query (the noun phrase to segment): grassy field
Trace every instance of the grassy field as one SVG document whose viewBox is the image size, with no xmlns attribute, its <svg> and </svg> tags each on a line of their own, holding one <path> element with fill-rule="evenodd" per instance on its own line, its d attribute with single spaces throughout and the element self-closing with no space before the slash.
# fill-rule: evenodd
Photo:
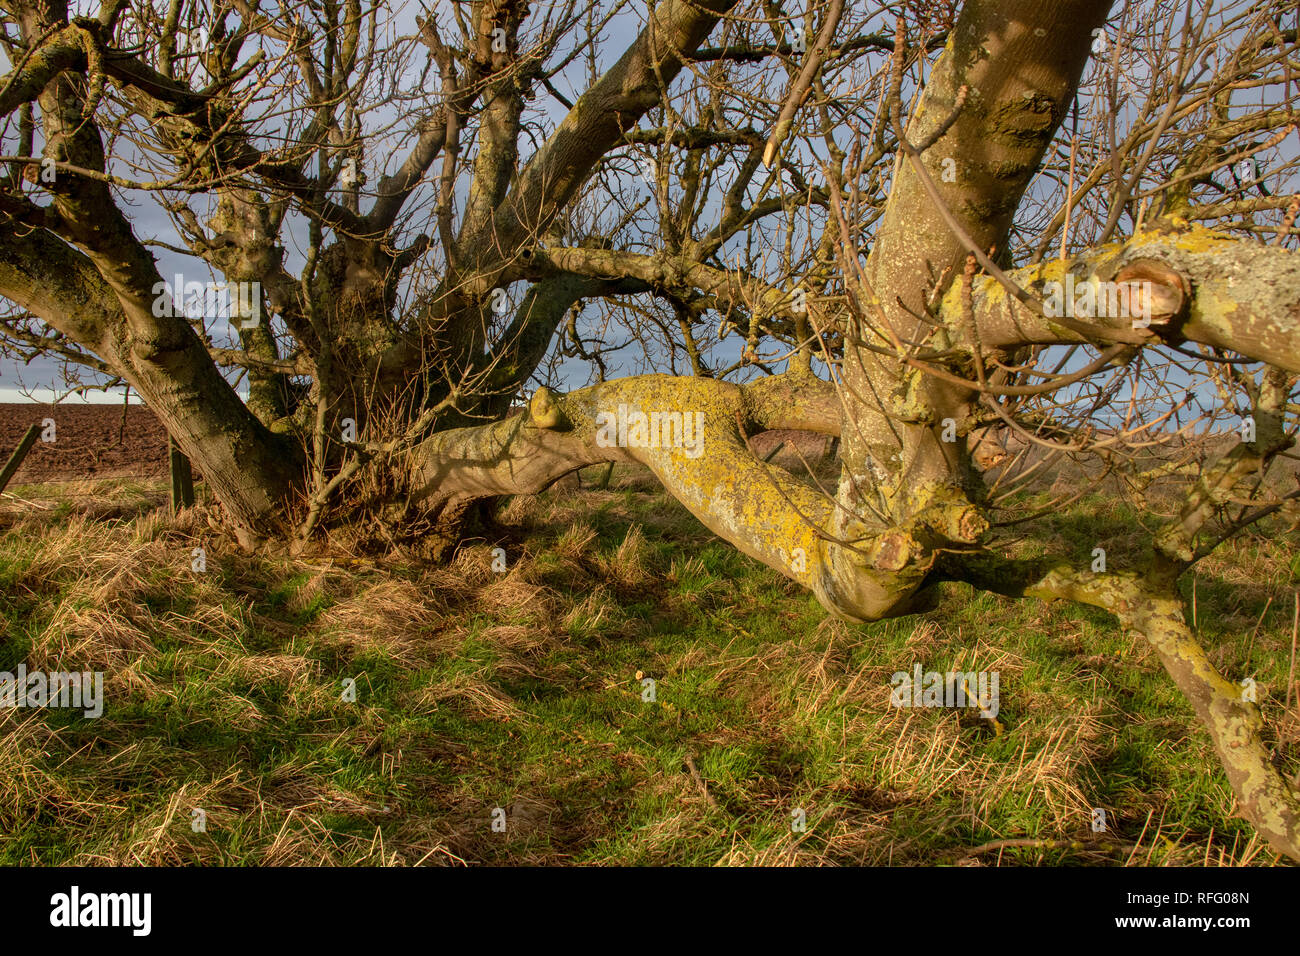
<svg viewBox="0 0 1300 956">
<path fill-rule="evenodd" d="M 104 670 L 107 707 L 99 720 L 65 710 L 0 709 L 0 864 L 879 864 L 1268 865 L 1280 862 L 1240 818 L 1206 735 L 1143 641 L 1120 634 L 1105 614 L 1069 605 L 1008 601 L 950 584 L 937 611 L 861 627 L 829 621 L 811 596 L 717 539 L 641 474 L 618 474 L 609 491 L 552 492 L 505 507 L 507 571 L 496 574 L 489 543 L 468 547 L 446 568 L 320 557 L 294 561 L 243 556 L 210 531 L 200 511 L 170 518 L 160 488 L 126 481 L 19 487 L 0 520 L 0 669 Z M 1275 522 L 1206 560 L 1192 582 L 1201 637 L 1231 677 L 1255 676 L 1285 771 L 1300 770 L 1300 706 L 1285 703 L 1297 583 L 1296 534 Z M 1001 732 L 972 710 L 891 708 L 890 676 L 919 662 L 928 670 L 998 670 Z M 1067 548 L 1084 560 L 1100 544 L 1113 564 L 1135 553 L 1137 516 L 1090 498 L 1036 530 L 1035 547 Z M 1092 833 L 1092 807 L 1107 810 L 1108 831 Z M 191 571 L 192 548 L 206 548 L 207 572 Z M 655 680 L 655 701 L 643 700 L 643 677 Z"/>
</svg>

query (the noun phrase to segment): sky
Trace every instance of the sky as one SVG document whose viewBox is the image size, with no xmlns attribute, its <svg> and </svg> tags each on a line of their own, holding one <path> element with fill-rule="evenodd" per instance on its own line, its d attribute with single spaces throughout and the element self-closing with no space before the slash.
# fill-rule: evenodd
<svg viewBox="0 0 1300 956">
<path fill-rule="evenodd" d="M 174 286 L 173 275 L 181 274 L 185 282 L 220 283 L 222 278 L 197 257 L 180 254 L 164 246 L 182 247 L 186 245 L 166 213 L 154 200 L 155 194 L 117 191 L 120 206 L 130 202 L 129 216 L 138 238 L 166 244 L 152 247 L 163 280 Z M 0 402 L 59 401 L 119 404 L 124 400 L 122 388 L 71 394 L 64 382 L 61 361 L 41 356 L 26 364 L 0 356 Z M 618 57 L 644 21 L 643 11 L 632 11 L 620 15 L 603 30 L 598 63 L 601 70 Z M 380 33 L 375 43 L 382 45 L 385 36 L 412 36 L 421 7 L 416 2 L 389 4 L 380 18 Z M 299 275 L 306 262 L 306 226 L 303 217 L 290 213 L 281 234 L 285 247 L 285 266 L 292 275 Z M 366 170 L 370 183 L 393 171 L 405 157 L 408 143 L 392 135 L 385 140 L 376 139 L 367 143 L 366 163 L 382 158 L 384 168 Z M 586 88 L 585 66 L 580 59 L 552 82 L 572 101 Z M 217 346 L 233 346 L 237 339 L 221 309 L 208 313 L 208 327 Z M 559 366 L 562 381 L 583 385 L 589 371 L 585 362 L 566 358 Z M 211 196 L 194 196 L 189 203 L 203 222 L 215 204 Z M 127 161 L 135 154 L 126 151 L 114 157 L 115 171 L 126 178 L 134 175 Z M 74 0 L 72 7 L 75 14 L 94 15 L 100 6 L 91 0 Z M 565 115 L 562 106 L 548 98 L 551 108 L 547 120 L 554 126 Z M 372 115 L 373 125 L 385 125 L 396 111 L 381 108 Z M 444 26 L 450 20 L 445 9 L 439 10 L 436 2 L 425 4 Z M 102 382 L 105 378 L 88 369 L 79 370 L 83 382 Z M 547 3 L 532 3 L 533 18 L 541 16 Z M 10 63 L 0 49 L 0 73 L 9 71 Z M 13 138 L 0 142 L 0 152 L 7 152 Z M 246 386 L 236 385 L 241 397 L 247 397 Z M 408 80 L 418 81 L 417 70 L 410 70 Z M 433 223 L 424 223 L 423 230 L 433 232 Z M 511 290 L 515 299 L 524 291 L 520 288 Z M 419 193 L 407 207 L 418 205 Z M 444 37 L 454 33 L 444 27 Z M 140 401 L 132 392 L 129 401 Z"/>
<path fill-rule="evenodd" d="M 0 358 L 0 401 L 56 400 L 121 403 L 122 391 L 89 392 L 84 399 L 65 394 L 58 362 L 40 357 L 26 365 Z M 132 193 L 130 215 L 138 236 L 173 246 L 185 245 L 168 217 L 149 194 Z M 173 275 L 180 272 L 186 281 L 219 281 L 202 261 L 159 246 L 153 248 L 162 276 L 170 282 Z M 632 8 L 616 18 L 604 31 L 605 43 L 600 46 L 600 70 L 619 55 L 643 19 L 643 12 Z M 367 147 L 366 164 L 383 163 L 382 168 L 365 170 L 372 183 L 399 163 L 405 152 L 402 141 L 392 137 Z M 307 232 L 301 219 L 292 217 L 282 233 L 286 247 L 286 267 L 296 275 L 306 259 L 301 245 Z M 414 19 L 419 9 L 413 2 L 389 7 L 390 19 L 381 28 L 395 35 L 410 35 L 414 30 Z M 560 361 L 554 382 L 570 389 L 587 383 L 592 372 L 587 364 L 575 359 Z M 585 65 L 579 57 L 555 83 L 571 100 L 586 87 Z M 209 324 L 218 346 L 234 343 L 228 321 L 216 315 Z M 730 363 L 739 351 L 740 338 L 733 334 L 713 355 L 714 362 Z M 540 97 L 537 104 L 549 104 L 546 121 L 553 126 L 562 117 L 563 109 L 550 97 Z M 205 218 L 205 206 L 212 198 L 197 195 L 191 202 L 201 220 Z M 92 13 L 99 4 L 80 0 L 77 12 Z M 597 318 L 591 308 L 584 318 L 588 330 Z M 1067 371 L 1089 359 L 1080 351 L 1078 359 L 1066 367 Z M 385 121 L 383 108 L 373 115 L 377 124 Z M 627 372 L 614 361 L 610 372 Z M 9 68 L 0 52 L 0 71 Z M 440 9 L 439 19 L 446 23 L 446 9 Z M 120 165 L 131 155 L 123 153 L 118 160 Z M 517 298 L 523 289 L 513 289 L 512 294 Z M 535 17 L 541 4 L 532 4 Z M 423 231 L 433 231 L 426 222 Z"/>
</svg>

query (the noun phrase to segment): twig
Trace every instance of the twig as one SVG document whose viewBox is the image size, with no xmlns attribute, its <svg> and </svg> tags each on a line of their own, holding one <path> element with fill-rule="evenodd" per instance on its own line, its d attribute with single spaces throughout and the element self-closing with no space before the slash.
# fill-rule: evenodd
<svg viewBox="0 0 1300 956">
<path fill-rule="evenodd" d="M 1281 245 L 1295 223 L 1298 215 L 1300 215 L 1300 193 L 1297 193 L 1292 199 L 1284 215 L 1282 223 L 1277 235 L 1274 241 L 1273 245 Z"/>
<path fill-rule="evenodd" d="M 809 94 L 831 41 L 841 19 L 845 0 L 831 0 L 827 14 L 813 47 L 809 52 L 800 73 L 792 84 L 775 126 L 766 144 L 762 160 L 765 166 L 770 168 L 792 125 L 794 116 Z"/>
<path fill-rule="evenodd" d="M 1270 595 L 1265 606 L 1249 638 L 1248 644 L 1245 655 L 1245 660 L 1248 667 L 1253 648 L 1253 645 L 1259 629 L 1271 605 L 1272 599 Z"/>
<path fill-rule="evenodd" d="M 1293 630 L 1291 652 L 1287 684 L 1286 709 L 1290 709 L 1294 682 L 1297 646 L 1297 636 L 1300 631 L 1300 590 L 1295 595 L 1295 611 L 1293 619 Z"/>
<path fill-rule="evenodd" d="M 1064 849 L 1077 850 L 1092 849 L 1125 850 L 1135 848 L 1139 844 L 1094 841 L 1017 838 L 993 841 L 970 849 L 961 859 L 966 860 L 985 853 L 1010 848 L 1051 849 Z"/>
<path fill-rule="evenodd" d="M 0 492 L 0 497 L 10 498 L 23 503 L 32 507 L 47 511 L 55 509 L 54 505 L 35 502 L 25 499 L 10 492 Z"/>
<path fill-rule="evenodd" d="M 710 793 L 705 782 L 696 765 L 693 757 L 690 753 L 685 756 L 685 764 L 691 776 L 693 781 L 704 797 L 710 807 L 717 809 L 719 806 L 717 802 Z"/>
<path fill-rule="evenodd" d="M 1071 107 L 1073 125 L 1066 196 L 1063 208 L 1063 220 L 1060 250 L 1060 259 L 1065 262 L 1068 252 L 1068 239 L 1070 228 L 1070 219 L 1074 201 L 1077 150 L 1078 142 L 1078 98 L 1076 94 Z"/>
</svg>

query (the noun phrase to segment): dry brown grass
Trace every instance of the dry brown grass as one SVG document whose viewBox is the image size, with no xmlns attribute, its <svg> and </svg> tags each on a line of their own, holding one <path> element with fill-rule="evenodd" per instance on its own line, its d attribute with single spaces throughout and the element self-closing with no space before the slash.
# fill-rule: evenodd
<svg viewBox="0 0 1300 956">
<path fill-rule="evenodd" d="M 1239 825 L 1204 738 L 1182 708 L 1152 691 L 1165 680 L 1145 644 L 1052 609 L 1015 617 L 1010 602 L 963 606 L 865 628 L 828 620 L 782 579 L 725 551 L 680 508 L 637 491 L 644 476 L 617 473 L 610 490 L 516 498 L 503 509 L 507 572 L 493 572 L 494 541 L 465 545 L 444 568 L 403 567 L 327 552 L 297 561 L 239 554 L 212 533 L 200 508 L 173 518 L 159 510 L 125 521 L 86 512 L 29 511 L 0 536 L 0 557 L 31 669 L 103 669 L 112 706 L 91 728 L 27 711 L 0 711 L 0 851 L 8 861 L 137 864 L 694 863 L 725 865 L 1090 863 L 1100 865 L 1230 865 L 1275 863 L 1277 857 Z M 1216 616 L 1216 653 L 1226 665 L 1275 659 L 1289 652 L 1291 607 L 1259 607 L 1292 586 L 1275 549 L 1247 542 L 1225 550 L 1201 567 L 1200 614 Z M 998 670 L 1002 682 L 1004 737 L 974 714 L 890 707 L 890 676 L 916 661 L 941 670 Z M 1124 735 L 1150 778 L 1103 799 L 1115 813 L 1117 834 L 1093 839 L 1088 820 Z M 1300 702 L 1285 710 L 1270 697 L 1278 745 L 1293 754 L 1300 736 Z M 656 706 L 641 702 L 638 670 L 660 682 Z M 508 812 L 508 837 L 491 833 L 487 813 L 497 805 Z M 340 701 L 340 677 L 358 677 L 359 702 Z M 209 572 L 189 571 L 190 550 L 206 547 Z M 790 831 L 791 808 L 807 809 L 808 832 Z M 190 829 L 193 808 L 207 811 L 208 832 Z M 1106 540 L 1118 553 L 1128 546 L 1121 529 Z M 1032 840 L 1074 842 L 1063 852 Z"/>
</svg>

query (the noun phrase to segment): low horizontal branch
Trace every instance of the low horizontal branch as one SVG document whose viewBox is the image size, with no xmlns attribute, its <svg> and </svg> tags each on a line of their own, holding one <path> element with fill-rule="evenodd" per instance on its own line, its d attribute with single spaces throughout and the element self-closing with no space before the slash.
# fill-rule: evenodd
<svg viewBox="0 0 1300 956">
<path fill-rule="evenodd" d="M 933 494 L 916 521 L 899 527 L 870 523 L 848 512 L 830 495 L 800 481 L 784 469 L 758 460 L 748 447 L 745 435 L 758 428 L 805 428 L 836 435 L 842 413 L 832 386 L 807 375 L 785 375 L 742 386 L 707 378 L 646 375 L 605 382 L 563 396 L 544 388 L 534 394 L 527 413 L 494 424 L 439 432 L 409 449 L 403 467 L 415 497 L 432 510 L 457 509 L 477 497 L 539 493 L 564 474 L 598 462 L 638 462 L 648 467 L 668 491 L 711 530 L 747 554 L 810 589 L 830 612 L 850 621 L 872 620 L 901 612 L 931 566 L 940 545 L 938 529 L 973 538 L 987 528 L 966 502 L 948 502 Z"/>
<path fill-rule="evenodd" d="M 1136 336 L 1147 344 L 1194 342 L 1231 351 L 1295 372 L 1300 371 L 1300 254 L 1290 250 L 1231 239 L 1219 233 L 1197 226 L 1173 232 L 1151 230 L 1069 261 L 1058 260 L 1011 271 L 1007 276 L 1021 287 L 1041 295 L 1051 282 L 1065 284 L 1070 274 L 1079 283 L 1094 275 L 1103 280 L 1123 280 L 1125 268 L 1137 262 L 1156 262 L 1178 277 L 1188 294 L 1183 315 L 1155 317 L 1148 328 L 1136 327 L 1131 313 L 1054 319 L 1025 306 L 990 278 L 977 279 L 972 296 L 973 311 L 983 345 L 997 349 L 1036 344 L 1129 342 Z M 942 302 L 945 315 L 960 310 L 960 290 L 954 285 Z"/>
</svg>

